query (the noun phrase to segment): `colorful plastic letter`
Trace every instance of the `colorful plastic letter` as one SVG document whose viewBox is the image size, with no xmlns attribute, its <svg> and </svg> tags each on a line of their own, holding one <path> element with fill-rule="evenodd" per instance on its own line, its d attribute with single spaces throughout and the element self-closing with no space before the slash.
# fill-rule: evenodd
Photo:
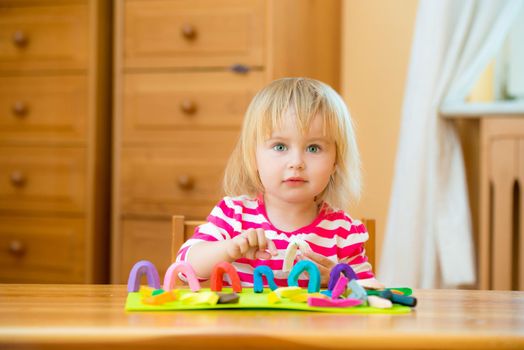
<svg viewBox="0 0 524 350">
<path fill-rule="evenodd" d="M 242 292 L 242 288 L 239 275 L 235 268 L 231 263 L 227 262 L 221 262 L 216 264 L 212 272 L 210 284 L 211 291 L 221 291 L 223 284 L 223 278 L 224 272 L 228 274 L 231 280 L 233 290 L 238 293 Z"/>
<path fill-rule="evenodd" d="M 263 282 L 262 275 L 265 275 L 268 282 L 268 284 L 271 290 L 274 290 L 278 288 L 274 280 L 274 275 L 273 270 L 268 266 L 264 265 L 260 265 L 255 268 L 254 273 L 254 291 L 255 293 L 259 293 L 263 292 Z"/>
<path fill-rule="evenodd" d="M 341 273 L 343 273 L 350 281 L 353 279 L 358 279 L 355 272 L 354 271 L 349 264 L 345 263 L 340 263 L 333 267 L 333 268 L 330 273 L 330 279 L 328 283 L 328 289 L 332 291 L 334 287 L 338 280 Z"/>
<path fill-rule="evenodd" d="M 308 293 L 314 293 L 319 292 L 320 288 L 320 272 L 318 268 L 312 261 L 306 260 L 302 260 L 297 263 L 293 268 L 290 273 L 288 277 L 288 286 L 298 286 L 298 278 L 302 272 L 307 271 L 309 275 Z"/>
<path fill-rule="evenodd" d="M 164 279 L 164 290 L 168 291 L 174 288 L 176 284 L 178 273 L 184 274 L 188 282 L 190 288 L 193 293 L 199 291 L 201 287 L 195 272 L 191 265 L 189 263 L 180 261 L 172 264 L 170 266 L 166 272 Z"/>
<path fill-rule="evenodd" d="M 160 289 L 160 281 L 158 272 L 155 266 L 149 261 L 145 260 L 141 260 L 134 265 L 130 272 L 128 280 L 128 286 L 127 288 L 128 292 L 138 292 L 140 287 L 140 283 L 142 275 L 146 274 L 147 282 L 149 286 L 155 289 Z"/>
</svg>

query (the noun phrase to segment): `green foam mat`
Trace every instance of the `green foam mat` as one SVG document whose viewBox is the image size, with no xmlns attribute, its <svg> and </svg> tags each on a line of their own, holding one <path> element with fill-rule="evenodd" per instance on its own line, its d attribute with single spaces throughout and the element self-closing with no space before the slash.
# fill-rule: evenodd
<svg viewBox="0 0 524 350">
<path fill-rule="evenodd" d="M 287 310 L 295 310 L 336 313 L 355 314 L 402 314 L 411 312 L 411 307 L 394 304 L 392 308 L 386 309 L 380 309 L 362 305 L 351 307 L 313 307 L 305 303 L 294 302 L 286 298 L 282 298 L 281 302 L 273 304 L 268 303 L 269 288 L 265 288 L 263 293 L 255 293 L 252 288 L 244 288 L 242 292 L 237 294 L 240 296 L 239 303 L 234 304 L 198 305 L 190 305 L 184 304 L 180 301 L 173 301 L 160 305 L 142 304 L 140 292 L 134 292 L 128 293 L 125 308 L 128 311 L 173 311 L 196 310 L 238 309 L 264 309 Z M 232 293 L 233 291 L 231 287 L 226 287 L 220 292 L 227 293 Z M 180 296 L 192 292 L 188 289 L 180 289 Z M 202 288 L 201 291 L 210 291 L 210 288 Z"/>
</svg>

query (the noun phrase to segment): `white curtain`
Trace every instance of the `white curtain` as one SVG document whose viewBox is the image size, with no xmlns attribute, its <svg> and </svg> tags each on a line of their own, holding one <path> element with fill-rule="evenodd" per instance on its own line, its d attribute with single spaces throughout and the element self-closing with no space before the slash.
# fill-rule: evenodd
<svg viewBox="0 0 524 350">
<path fill-rule="evenodd" d="M 452 123 L 438 116 L 442 104 L 463 101 L 480 74 L 500 48 L 524 0 L 420 0 L 418 9 L 403 107 L 398 149 L 387 223 L 378 278 L 387 285 L 403 285 L 420 288 L 456 287 L 475 283 L 475 267 L 470 214 L 462 153 L 458 137 Z"/>
</svg>

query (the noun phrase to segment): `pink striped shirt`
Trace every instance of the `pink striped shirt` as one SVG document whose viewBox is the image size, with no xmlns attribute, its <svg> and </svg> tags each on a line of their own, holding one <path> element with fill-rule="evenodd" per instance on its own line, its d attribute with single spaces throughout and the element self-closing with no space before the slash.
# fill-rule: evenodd
<svg viewBox="0 0 524 350">
<path fill-rule="evenodd" d="M 193 245 L 203 241 L 215 241 L 231 239 L 250 228 L 261 228 L 265 230 L 266 236 L 274 242 L 278 251 L 277 255 L 268 260 L 240 258 L 232 263 L 237 270 L 244 286 L 253 286 L 253 270 L 260 265 L 267 265 L 274 271 L 276 284 L 280 286 L 287 286 L 287 278 L 289 273 L 282 271 L 283 263 L 286 249 L 292 237 L 300 238 L 307 242 L 313 251 L 327 257 L 335 263 L 349 263 L 355 271 L 360 280 L 374 277 L 369 263 L 365 254 L 364 244 L 368 239 L 367 230 L 361 222 L 350 218 L 344 211 L 337 211 L 329 210 L 326 204 L 317 217 L 312 223 L 293 232 L 285 232 L 274 227 L 269 220 L 266 213 L 265 206 L 261 198 L 253 199 L 243 196 L 238 197 L 225 197 L 217 204 L 208 217 L 206 223 L 197 227 L 193 236 L 183 244 L 177 255 L 177 261 L 185 261 Z M 299 279 L 299 285 L 307 287 L 307 278 L 303 273 Z"/>
</svg>

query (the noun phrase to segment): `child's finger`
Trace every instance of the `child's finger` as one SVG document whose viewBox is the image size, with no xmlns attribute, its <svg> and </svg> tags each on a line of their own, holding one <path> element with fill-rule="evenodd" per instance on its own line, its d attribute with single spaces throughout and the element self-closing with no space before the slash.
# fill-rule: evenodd
<svg viewBox="0 0 524 350">
<path fill-rule="evenodd" d="M 331 269 L 334 265 L 334 264 L 331 260 L 324 256 L 320 254 L 318 254 L 312 251 L 305 252 L 305 256 L 309 258 L 309 259 L 326 268 Z"/>
<path fill-rule="evenodd" d="M 239 249 L 242 256 L 247 253 L 247 252 L 249 249 L 249 245 L 248 240 L 247 238 L 242 236 L 237 240 L 237 245 Z"/>
<path fill-rule="evenodd" d="M 278 251 L 275 244 L 272 240 L 268 239 L 267 238 L 267 243 L 268 249 L 269 251 L 272 256 L 276 256 L 278 253 Z"/>
<path fill-rule="evenodd" d="M 257 259 L 261 259 L 268 260 L 272 257 L 270 253 L 266 251 L 259 250 L 255 252 L 255 258 Z"/>
<path fill-rule="evenodd" d="M 256 233 L 258 242 L 258 246 L 259 250 L 264 251 L 267 249 L 267 241 L 264 230 L 262 229 L 256 229 Z"/>
<path fill-rule="evenodd" d="M 245 232 L 245 236 L 247 239 L 250 247 L 258 247 L 258 243 L 257 232 L 253 229 L 249 229 Z"/>
</svg>

